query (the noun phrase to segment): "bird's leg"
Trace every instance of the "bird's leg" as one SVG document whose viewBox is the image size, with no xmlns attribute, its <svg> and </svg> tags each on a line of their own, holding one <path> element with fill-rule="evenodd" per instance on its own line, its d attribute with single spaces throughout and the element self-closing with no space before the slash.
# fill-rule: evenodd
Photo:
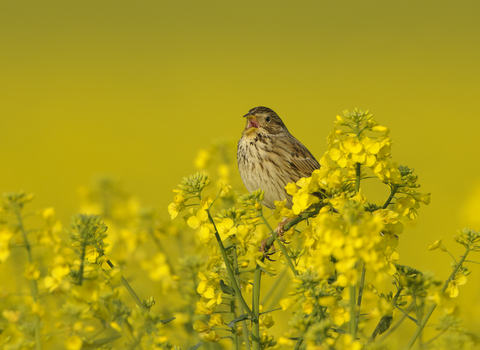
<svg viewBox="0 0 480 350">
<path fill-rule="evenodd" d="M 283 220 L 279 223 L 277 227 L 274 231 L 282 242 L 285 242 L 285 239 L 283 238 L 284 230 L 284 226 L 289 222 L 295 218 L 291 218 L 283 217 Z M 269 260 L 268 255 L 271 255 L 277 252 L 276 251 L 274 244 L 271 245 L 268 250 L 266 245 L 268 238 L 262 241 L 260 246 L 259 251 L 263 253 L 265 257 Z M 270 253 L 267 251 L 271 249 Z"/>
<path fill-rule="evenodd" d="M 273 242 L 272 244 L 267 250 L 267 248 L 266 244 L 268 240 L 268 238 L 263 240 L 262 239 L 261 245 L 259 249 L 259 251 L 263 253 L 264 257 L 269 260 L 272 261 L 268 256 L 276 253 L 276 249 Z M 271 250 L 269 253 L 268 250 Z"/>
<path fill-rule="evenodd" d="M 288 223 L 294 219 L 295 218 L 291 218 L 283 217 L 283 220 L 280 222 L 275 230 L 280 240 L 283 242 L 285 241 L 283 237 L 284 232 L 284 226 Z"/>
</svg>

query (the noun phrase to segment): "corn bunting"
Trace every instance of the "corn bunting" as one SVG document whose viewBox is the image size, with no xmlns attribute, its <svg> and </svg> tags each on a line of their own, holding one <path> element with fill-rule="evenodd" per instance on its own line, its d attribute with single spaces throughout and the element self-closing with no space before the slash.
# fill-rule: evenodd
<svg viewBox="0 0 480 350">
<path fill-rule="evenodd" d="M 282 201 L 286 199 L 287 208 L 292 208 L 292 197 L 286 193 L 285 186 L 290 182 L 296 182 L 303 177 L 310 177 L 313 171 L 320 168 L 319 163 L 304 145 L 291 135 L 282 120 L 272 109 L 260 106 L 252 109 L 245 116 L 248 121 L 237 147 L 237 158 L 240 175 L 246 187 L 250 192 L 261 188 L 265 192 L 263 204 L 270 209 L 275 209 L 274 201 Z M 283 230 L 284 220 L 276 231 L 281 234 Z"/>
</svg>

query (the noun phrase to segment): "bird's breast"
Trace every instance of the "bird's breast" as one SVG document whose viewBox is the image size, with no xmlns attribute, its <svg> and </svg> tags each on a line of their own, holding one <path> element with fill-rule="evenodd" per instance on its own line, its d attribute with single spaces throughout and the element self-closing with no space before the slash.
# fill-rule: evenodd
<svg viewBox="0 0 480 350">
<path fill-rule="evenodd" d="M 242 179 L 247 189 L 251 192 L 261 188 L 265 193 L 264 204 L 271 209 L 275 208 L 274 201 L 281 201 L 287 198 L 287 205 L 291 205 L 291 197 L 287 195 L 284 189 L 285 185 L 291 181 L 291 174 L 288 173 L 281 155 L 281 150 L 276 147 L 275 142 L 271 137 L 254 135 L 245 135 L 239 140 L 237 151 L 237 156 L 239 171 Z"/>
</svg>

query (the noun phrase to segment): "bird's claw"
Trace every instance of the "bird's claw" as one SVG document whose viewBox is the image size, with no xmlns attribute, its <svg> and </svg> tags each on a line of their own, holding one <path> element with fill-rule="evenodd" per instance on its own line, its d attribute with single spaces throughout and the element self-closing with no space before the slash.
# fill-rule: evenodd
<svg viewBox="0 0 480 350">
<path fill-rule="evenodd" d="M 269 256 L 275 254 L 277 251 L 273 243 L 272 244 L 267 250 L 267 244 L 268 238 L 262 241 L 260 246 L 259 251 L 262 252 L 265 258 L 271 261 L 273 261 L 273 260 L 269 258 Z M 284 236 L 285 230 L 284 232 L 284 227 L 287 223 L 291 221 L 293 219 L 290 219 L 284 218 L 278 225 L 274 232 L 277 236 L 281 242 L 286 243 Z"/>
<path fill-rule="evenodd" d="M 275 261 L 268 256 L 275 254 L 276 253 L 276 249 L 273 243 L 272 244 L 267 250 L 267 244 L 268 238 L 263 240 L 262 239 L 261 245 L 259 249 L 260 252 L 262 252 L 265 258 L 271 261 Z M 270 252 L 267 251 L 270 250 Z"/>
</svg>

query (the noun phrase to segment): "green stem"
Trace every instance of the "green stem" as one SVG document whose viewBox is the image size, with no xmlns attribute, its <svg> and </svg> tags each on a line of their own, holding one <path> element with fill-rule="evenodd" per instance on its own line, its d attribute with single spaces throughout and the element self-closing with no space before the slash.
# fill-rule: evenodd
<svg viewBox="0 0 480 350">
<path fill-rule="evenodd" d="M 356 313 L 356 306 L 355 302 L 356 296 L 355 298 L 356 292 L 356 285 L 350 285 L 349 289 L 350 295 L 350 332 L 354 342 L 356 339 L 356 334 L 357 330 L 356 323 L 357 325 L 356 318 L 357 318 Z"/>
<path fill-rule="evenodd" d="M 451 256 L 455 263 L 456 265 L 457 263 L 457 262 L 454 256 L 446 249 L 444 250 Z"/>
<path fill-rule="evenodd" d="M 303 336 L 300 336 L 296 343 L 294 347 L 294 350 L 299 350 L 303 343 Z"/>
<path fill-rule="evenodd" d="M 384 341 L 389 338 L 390 334 L 392 334 L 395 330 L 399 328 L 404 321 L 408 318 L 406 315 L 407 313 L 407 315 L 412 311 L 414 307 L 414 303 L 412 302 L 407 309 L 405 313 L 404 313 L 402 317 L 395 325 L 388 329 L 388 331 L 384 333 L 382 337 L 379 341 L 380 343 Z M 366 343 L 368 344 L 370 341 L 370 340 Z"/>
<path fill-rule="evenodd" d="M 424 346 L 426 346 L 431 343 L 437 339 L 448 330 L 450 329 L 447 328 L 440 331 L 440 332 L 428 341 L 424 343 Z"/>
<path fill-rule="evenodd" d="M 420 335 L 433 312 L 437 305 L 438 304 L 433 304 L 427 312 L 421 321 L 420 325 L 418 325 L 416 330 L 406 347 L 408 349 L 412 348 L 415 342 Z M 443 295 L 448 286 L 450 281 L 453 279 L 469 253 L 472 247 L 468 246 L 466 251 L 445 283 L 441 291 L 440 295 Z"/>
<path fill-rule="evenodd" d="M 356 163 L 356 175 L 355 188 L 355 192 L 358 193 L 360 189 L 361 171 L 361 165 L 360 163 Z"/>
<path fill-rule="evenodd" d="M 378 323 L 374 330 L 374 331 L 367 342 L 367 344 L 375 340 L 375 339 L 382 329 L 385 329 L 384 332 L 386 331 L 385 327 L 386 327 L 385 323 L 387 319 L 387 316 L 383 316 Z M 404 287 L 400 287 L 397 291 L 397 292 L 392 301 L 392 304 L 396 306 L 396 302 L 401 293 Z M 408 312 L 406 315 L 408 316 Z M 388 315 L 390 316 L 394 315 L 392 314 L 393 315 Z M 402 308 L 401 311 L 403 311 Z M 404 320 L 400 321 L 403 322 L 403 321 Z"/>
<path fill-rule="evenodd" d="M 359 313 L 363 292 L 363 286 L 365 278 L 365 264 L 363 264 L 361 283 L 359 289 L 358 306 L 360 307 L 357 314 L 355 301 L 356 297 L 356 285 L 350 285 L 349 290 L 350 288 L 350 332 L 354 342 L 356 339 L 357 327 L 358 323 Z M 357 162 L 355 168 L 356 172 L 355 191 L 357 194 L 360 190 L 361 174 L 361 164 Z"/>
<path fill-rule="evenodd" d="M 85 258 L 86 246 L 84 238 L 85 238 L 84 232 L 82 232 L 82 251 L 81 255 L 80 264 L 79 276 L 78 285 L 80 285 L 81 286 L 83 282 L 83 278 Z M 82 230 L 85 231 L 85 229 Z"/>
<path fill-rule="evenodd" d="M 284 226 L 284 231 L 287 231 L 292 227 L 296 225 L 300 222 L 305 220 L 318 214 L 320 210 L 320 208 L 318 208 L 313 211 L 307 212 L 300 215 L 293 219 Z"/>
<path fill-rule="evenodd" d="M 148 311 L 140 299 L 136 294 L 132 287 L 129 284 L 126 279 L 122 276 L 121 279 L 122 283 L 130 294 L 136 303 L 138 307 L 142 310 L 146 312 L 148 312 Z M 107 264 L 113 269 L 115 266 L 111 262 L 110 260 L 106 260 Z"/>
<path fill-rule="evenodd" d="M 233 341 L 235 345 L 235 349 L 237 350 L 239 349 L 239 345 L 240 339 L 237 334 L 235 325 L 234 325 L 229 329 L 226 330 L 230 332 L 234 335 L 233 340 Z M 230 312 L 232 315 L 234 320 L 238 315 L 236 314 L 235 307 L 235 300 L 233 297 L 230 301 L 230 303 L 228 304 L 230 307 Z"/>
<path fill-rule="evenodd" d="M 365 262 L 363 262 L 361 279 L 360 280 L 358 296 L 358 303 L 357 301 L 358 313 L 356 314 L 360 315 L 362 300 L 364 287 L 366 272 L 366 266 Z M 356 317 L 356 327 L 358 327 L 359 317 L 360 316 Z"/>
<path fill-rule="evenodd" d="M 265 218 L 262 211 L 261 216 L 261 217 L 264 223 L 270 231 L 271 232 L 271 236 L 267 241 L 266 245 L 267 249 L 273 244 L 273 239 L 277 243 L 281 250 L 286 260 L 288 265 L 292 271 L 295 276 L 297 276 L 298 272 L 295 268 L 287 252 L 285 247 L 281 241 L 279 239 L 277 233 L 273 230 L 272 229 L 268 222 Z"/>
<path fill-rule="evenodd" d="M 404 310 L 397 305 L 394 305 L 395 307 L 396 308 L 401 312 L 410 320 L 418 326 L 421 323 L 411 316 Z M 414 297 L 414 301 L 413 303 L 416 308 L 416 300 Z"/>
<path fill-rule="evenodd" d="M 206 210 L 210 221 L 214 227 L 215 231 L 215 236 L 220 249 L 221 254 L 226 266 L 230 282 L 235 291 L 238 301 L 243 307 L 248 315 L 254 319 L 255 315 L 251 309 L 248 306 L 243 297 L 239 286 L 236 282 L 234 273 L 228 259 L 224 246 L 217 229 L 214 221 L 210 214 L 210 210 Z"/>
<path fill-rule="evenodd" d="M 23 235 L 25 247 L 27 251 L 28 260 L 31 265 L 33 262 L 33 258 L 30 244 L 28 240 L 28 236 L 23 224 L 23 220 L 18 205 L 15 205 L 15 212 L 17 217 L 20 230 Z M 35 340 L 35 350 L 41 350 L 42 346 L 41 342 L 40 323 L 40 318 L 38 314 L 34 316 Z M 37 303 L 38 297 L 38 288 L 36 280 L 30 279 L 30 285 L 31 295 L 34 302 Z"/>
<path fill-rule="evenodd" d="M 245 345 L 246 350 L 250 350 L 250 346 L 249 335 L 246 320 L 241 321 L 241 322 L 243 333 L 242 331 L 243 334 Z M 234 248 L 233 251 L 234 261 L 234 265 L 236 271 L 238 268 L 238 258 L 236 248 Z M 244 314 L 244 309 L 241 303 L 240 302 L 238 306 L 239 308 L 239 312 L 240 314 Z M 240 279 L 238 275 L 235 275 L 235 279 L 237 284 L 240 285 Z"/>
<path fill-rule="evenodd" d="M 392 185 L 391 188 L 391 193 L 389 197 L 383 206 L 382 209 L 386 209 L 394 197 L 398 189 L 398 186 L 396 185 Z"/>
<path fill-rule="evenodd" d="M 416 319 L 417 327 L 422 321 L 422 313 L 423 315 L 422 305 L 418 305 L 419 303 L 419 301 L 415 295 L 413 297 L 415 304 L 416 315 Z M 418 339 L 420 347 L 421 349 L 423 342 L 423 333 L 420 333 Z"/>
<path fill-rule="evenodd" d="M 260 329 L 259 325 L 260 309 L 260 296 L 261 274 L 261 269 L 259 264 L 257 264 L 254 276 L 254 281 L 252 301 L 252 308 L 256 318 L 252 322 L 252 334 L 253 350 L 260 350 Z M 264 258 L 262 258 L 263 263 Z"/>
</svg>

